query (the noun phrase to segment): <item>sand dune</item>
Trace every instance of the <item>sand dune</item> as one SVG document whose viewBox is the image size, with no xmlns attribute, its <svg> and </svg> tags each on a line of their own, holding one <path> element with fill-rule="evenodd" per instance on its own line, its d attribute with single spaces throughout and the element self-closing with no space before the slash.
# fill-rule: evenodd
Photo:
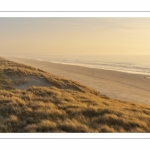
<svg viewBox="0 0 150 150">
<path fill-rule="evenodd" d="M 114 71 L 110 71 L 106 70 L 89 68 L 78 66 L 69 65 L 57 64 L 49 62 L 43 61 L 39 61 L 30 59 L 18 58 L 9 57 L 9 59 L 18 62 L 22 63 L 38 68 L 42 69 L 53 74 L 61 76 L 77 81 L 97 90 L 101 93 L 115 99 L 121 99 L 125 100 L 138 102 L 150 105 L 150 80 L 148 76 L 133 74 L 126 73 Z"/>
<path fill-rule="evenodd" d="M 129 102 L 122 100 L 118 100 L 110 98 L 91 88 L 85 85 L 75 81 L 48 73 L 40 69 L 29 66 L 4 59 L 0 57 L 0 132 L 72 132 L 80 133 L 83 132 L 129 132 L 150 132 L 150 106 L 138 103 L 133 102 Z M 85 77 L 90 76 L 88 71 L 84 68 L 83 69 L 84 73 L 80 74 L 81 77 Z M 97 76 L 97 81 L 100 80 Z M 106 86 L 103 87 L 105 90 Z M 59 68 L 61 66 L 58 64 Z M 63 66 L 68 68 L 68 66 Z M 108 84 L 110 81 L 108 79 Z M 60 73 L 62 72 L 60 69 Z"/>
</svg>

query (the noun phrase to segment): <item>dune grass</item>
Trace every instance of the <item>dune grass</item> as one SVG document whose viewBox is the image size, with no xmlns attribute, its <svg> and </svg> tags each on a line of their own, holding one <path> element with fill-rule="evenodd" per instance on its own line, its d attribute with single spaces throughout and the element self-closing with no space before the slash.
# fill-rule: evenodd
<svg viewBox="0 0 150 150">
<path fill-rule="evenodd" d="M 150 132 L 150 106 L 137 103 L 122 101 L 124 100 L 115 100 L 103 95 L 98 92 L 79 83 L 52 75 L 41 70 L 32 67 L 17 63 L 9 61 L 3 58 L 0 58 L 0 132 L 14 133 L 19 132 L 60 132 L 58 133 L 68 132 L 72 133 L 74 132 L 78 133 L 85 132 L 91 133 L 92 132 L 132 132 Z M 42 86 L 31 86 L 24 90 L 20 89 L 20 86 L 26 85 L 29 81 L 28 78 L 35 77 L 50 85 L 46 87 Z M 16 86 L 12 79 L 18 77 L 18 82 Z"/>
</svg>

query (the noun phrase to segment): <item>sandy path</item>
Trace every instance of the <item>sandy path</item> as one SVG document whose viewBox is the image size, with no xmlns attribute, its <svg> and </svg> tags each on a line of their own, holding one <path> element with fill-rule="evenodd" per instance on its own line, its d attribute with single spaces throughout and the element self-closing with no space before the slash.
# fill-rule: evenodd
<svg viewBox="0 0 150 150">
<path fill-rule="evenodd" d="M 150 105 L 150 78 L 146 78 L 146 76 L 142 75 L 138 75 L 125 73 L 114 71 L 110 71 L 106 70 L 89 68 L 77 66 L 52 63 L 44 61 L 39 61 L 30 59 L 18 58 L 7 57 L 7 59 L 26 64 L 43 70 L 56 75 L 62 76 L 66 78 L 74 80 L 84 84 L 97 90 L 101 93 L 106 95 L 112 98 L 139 102 L 143 103 L 148 104 Z"/>
</svg>

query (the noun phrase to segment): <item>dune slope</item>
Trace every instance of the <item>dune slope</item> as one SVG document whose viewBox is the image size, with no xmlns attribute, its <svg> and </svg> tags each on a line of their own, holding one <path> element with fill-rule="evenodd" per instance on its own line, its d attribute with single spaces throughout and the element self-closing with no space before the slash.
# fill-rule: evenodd
<svg viewBox="0 0 150 150">
<path fill-rule="evenodd" d="M 122 101 L 124 100 L 115 100 L 103 95 L 96 91 L 86 86 L 71 80 L 56 76 L 35 68 L 22 64 L 9 61 L 3 58 L 0 58 L 0 132 L 72 132 L 132 132 L 150 132 L 150 106 L 137 103 Z"/>
</svg>

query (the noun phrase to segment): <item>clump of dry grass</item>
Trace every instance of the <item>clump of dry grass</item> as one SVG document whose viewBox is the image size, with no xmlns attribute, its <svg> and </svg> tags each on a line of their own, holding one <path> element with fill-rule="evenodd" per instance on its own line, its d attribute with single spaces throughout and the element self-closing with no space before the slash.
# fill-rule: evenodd
<svg viewBox="0 0 150 150">
<path fill-rule="evenodd" d="M 57 77 L 47 73 L 41 70 L 36 69 L 29 66 L 8 61 L 6 59 L 0 58 L 0 132 L 78 132 L 145 132 L 150 132 L 150 106 L 146 105 L 118 100 L 114 100 L 104 95 L 102 95 L 98 92 L 85 86 L 73 81 Z M 18 76 L 18 80 L 21 79 L 25 79 L 32 76 L 44 80 L 52 86 L 47 87 L 41 86 L 31 86 L 25 90 L 16 89 L 13 84 L 12 80 L 14 76 Z M 19 82 L 20 86 L 25 83 Z"/>
</svg>

